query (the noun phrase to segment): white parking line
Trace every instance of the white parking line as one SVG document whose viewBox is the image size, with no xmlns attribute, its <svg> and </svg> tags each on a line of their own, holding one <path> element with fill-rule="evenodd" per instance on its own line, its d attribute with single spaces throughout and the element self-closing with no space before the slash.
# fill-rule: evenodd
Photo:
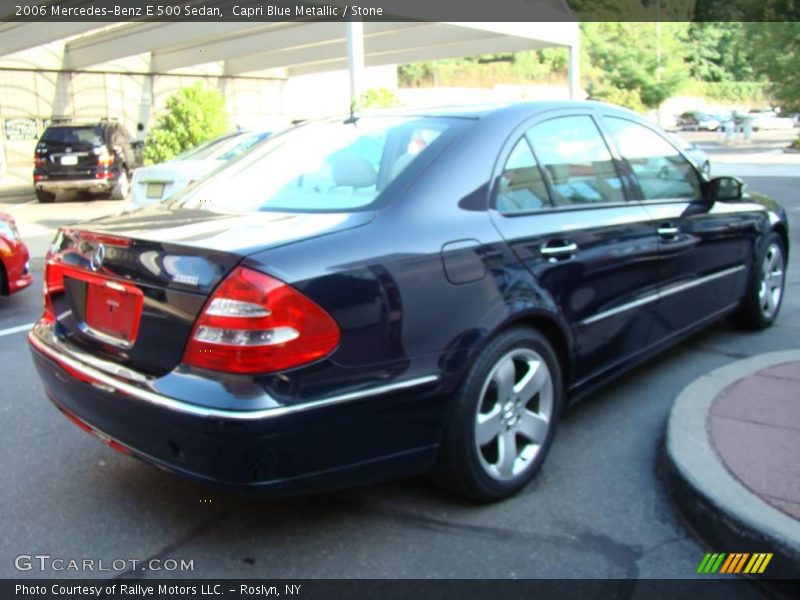
<svg viewBox="0 0 800 600">
<path fill-rule="evenodd" d="M 7 206 L 4 211 L 10 214 L 14 213 L 18 210 L 26 206 L 33 204 L 38 203 L 38 200 L 32 200 L 21 204 L 12 204 Z"/>
<path fill-rule="evenodd" d="M 0 330 L 0 337 L 17 333 L 29 331 L 33 327 L 35 323 L 30 323 L 18 326 Z"/>
</svg>

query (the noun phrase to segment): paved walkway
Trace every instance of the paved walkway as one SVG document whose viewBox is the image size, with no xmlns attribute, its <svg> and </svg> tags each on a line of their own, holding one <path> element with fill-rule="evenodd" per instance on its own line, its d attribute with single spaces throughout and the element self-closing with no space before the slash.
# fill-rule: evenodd
<svg viewBox="0 0 800 600">
<path fill-rule="evenodd" d="M 713 446 L 730 472 L 752 492 L 768 503 L 794 518 L 800 520 L 800 360 L 762 369 L 745 377 L 719 394 L 711 406 L 709 421 Z"/>
<path fill-rule="evenodd" d="M 800 349 L 766 354 L 738 361 L 700 377 L 679 394 L 671 413 L 665 443 L 667 488 L 685 521 L 712 553 L 773 553 L 768 569 L 759 578 L 800 578 Z"/>
</svg>

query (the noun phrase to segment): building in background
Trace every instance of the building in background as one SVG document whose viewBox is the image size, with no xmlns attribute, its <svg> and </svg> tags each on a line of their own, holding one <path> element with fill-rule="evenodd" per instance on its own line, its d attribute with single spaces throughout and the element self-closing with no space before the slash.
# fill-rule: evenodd
<svg viewBox="0 0 800 600">
<path fill-rule="evenodd" d="M 223 92 L 232 125 L 251 128 L 276 128 L 293 120 L 348 112 L 352 98 L 371 87 L 397 88 L 396 64 L 490 53 L 558 47 L 569 48 L 570 61 L 569 85 L 562 94 L 577 95 L 579 30 L 576 23 L 276 22 L 245 22 L 193 23 L 177 22 L 133 23 L 54 23 L 0 22 L 0 165 L 6 165 L 0 184 L 28 184 L 35 141 L 52 118 L 95 119 L 106 117 L 119 119 L 134 136 L 142 139 L 173 91 L 200 80 Z"/>
</svg>

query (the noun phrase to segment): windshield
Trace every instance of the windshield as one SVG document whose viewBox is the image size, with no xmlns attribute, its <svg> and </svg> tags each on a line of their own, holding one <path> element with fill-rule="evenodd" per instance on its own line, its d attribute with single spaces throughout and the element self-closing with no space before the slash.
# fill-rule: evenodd
<svg viewBox="0 0 800 600">
<path fill-rule="evenodd" d="M 61 126 L 57 127 L 50 127 L 44 132 L 41 142 L 69 145 L 88 145 L 97 146 L 103 144 L 103 131 L 101 127 L 87 126 Z"/>
<path fill-rule="evenodd" d="M 387 187 L 407 169 L 411 172 L 425 167 L 461 128 L 467 120 L 429 117 L 384 117 L 361 117 L 354 122 L 319 122 L 301 126 L 274 137 L 177 195 L 174 202 L 186 207 L 225 212 L 282 211 L 340 211 L 364 208 L 372 204 Z"/>
</svg>

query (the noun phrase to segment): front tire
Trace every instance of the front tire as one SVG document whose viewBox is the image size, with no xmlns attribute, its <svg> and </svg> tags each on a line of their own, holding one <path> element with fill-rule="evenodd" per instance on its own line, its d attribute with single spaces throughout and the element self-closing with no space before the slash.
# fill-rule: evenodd
<svg viewBox="0 0 800 600">
<path fill-rule="evenodd" d="M 781 306 L 785 284 L 786 250 L 782 239 L 776 232 L 771 232 L 766 238 L 761 252 L 757 259 L 745 297 L 733 317 L 734 322 L 744 328 L 752 330 L 760 330 L 770 327 L 777 317 Z"/>
<path fill-rule="evenodd" d="M 532 328 L 518 327 L 502 333 L 481 352 L 455 396 L 446 424 L 436 473 L 443 484 L 450 489 L 475 500 L 485 502 L 501 500 L 515 494 L 531 480 L 541 467 L 552 443 L 563 402 L 563 384 L 560 364 L 552 347 L 546 338 Z"/>
</svg>

